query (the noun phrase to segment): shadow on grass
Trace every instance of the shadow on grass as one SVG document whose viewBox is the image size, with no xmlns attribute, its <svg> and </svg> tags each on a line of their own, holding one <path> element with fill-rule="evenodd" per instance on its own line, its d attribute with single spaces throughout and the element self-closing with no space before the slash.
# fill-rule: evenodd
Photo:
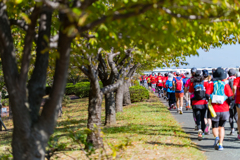
<svg viewBox="0 0 240 160">
<path fill-rule="evenodd" d="M 182 147 L 192 147 L 198 149 L 200 149 L 198 147 L 190 144 L 191 145 L 185 144 L 181 144 L 169 143 L 155 142 L 145 142 L 148 144 L 154 145 L 167 146 Z"/>
<path fill-rule="evenodd" d="M 106 127 L 101 130 L 105 133 L 112 134 L 127 133 L 134 134 L 149 135 L 153 135 L 172 136 L 185 138 L 189 138 L 189 136 L 182 135 L 186 133 L 184 132 L 180 129 L 181 128 L 175 126 L 157 125 L 143 125 L 134 124 L 130 125 L 117 127 Z"/>
</svg>

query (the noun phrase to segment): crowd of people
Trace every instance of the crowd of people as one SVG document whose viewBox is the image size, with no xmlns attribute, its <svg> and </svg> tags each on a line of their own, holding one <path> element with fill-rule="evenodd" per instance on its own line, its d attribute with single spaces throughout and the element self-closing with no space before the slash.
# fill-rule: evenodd
<svg viewBox="0 0 240 160">
<path fill-rule="evenodd" d="M 169 108 L 167 109 L 172 110 L 176 109 L 177 113 L 183 114 L 183 106 L 188 110 L 193 109 L 193 119 L 195 123 L 195 130 L 198 130 L 198 140 L 201 141 L 205 135 L 210 135 L 210 130 L 212 127 L 212 133 L 215 138 L 214 143 L 214 148 L 217 150 L 223 150 L 223 141 L 225 133 L 224 127 L 228 119 L 231 127 L 230 135 L 235 135 L 234 120 L 237 122 L 237 126 L 236 131 L 240 126 L 240 72 L 237 74 L 235 69 L 224 69 L 220 67 L 212 70 L 212 75 L 208 74 L 208 70 L 197 70 L 197 68 L 192 68 L 191 73 L 187 72 L 182 74 L 179 72 L 170 72 L 163 75 L 159 72 L 156 76 L 154 72 L 150 75 L 142 75 L 140 78 L 140 84 L 148 88 L 157 93 L 160 98 L 163 98 L 168 101 Z M 238 131 L 237 135 L 237 139 L 240 140 L 240 134 Z"/>
</svg>

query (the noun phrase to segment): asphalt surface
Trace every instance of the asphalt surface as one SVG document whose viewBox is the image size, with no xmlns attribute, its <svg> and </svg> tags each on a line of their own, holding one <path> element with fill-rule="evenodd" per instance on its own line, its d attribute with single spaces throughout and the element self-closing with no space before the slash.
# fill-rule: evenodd
<svg viewBox="0 0 240 160">
<path fill-rule="evenodd" d="M 222 151 L 215 150 L 213 146 L 214 142 L 214 138 L 212 134 L 212 129 L 210 135 L 205 135 L 205 137 L 202 141 L 198 141 L 197 136 L 198 136 L 198 132 L 194 130 L 195 126 L 195 124 L 193 118 L 192 110 L 190 110 L 186 111 L 184 107 L 183 112 L 183 114 L 181 115 L 177 113 L 177 110 L 174 110 L 170 111 L 171 113 L 180 124 L 186 133 L 190 135 L 191 140 L 196 143 L 200 150 L 204 151 L 204 153 L 207 157 L 208 160 L 240 160 L 240 141 L 237 140 L 237 131 L 235 131 L 235 135 L 233 136 L 229 136 L 230 131 L 230 127 L 229 122 L 226 123 L 225 130 L 225 137 L 223 143 L 224 150 Z M 167 101 L 166 100 L 160 99 L 161 103 L 162 101 L 167 107 L 168 105 Z M 237 128 L 237 124 L 235 122 L 234 127 Z"/>
</svg>

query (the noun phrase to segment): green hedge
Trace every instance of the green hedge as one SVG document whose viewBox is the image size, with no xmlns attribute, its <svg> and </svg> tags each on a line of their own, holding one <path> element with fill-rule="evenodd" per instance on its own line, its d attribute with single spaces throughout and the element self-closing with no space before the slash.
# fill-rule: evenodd
<svg viewBox="0 0 240 160">
<path fill-rule="evenodd" d="M 67 83 L 65 90 L 65 94 L 68 95 L 73 95 L 73 94 L 80 97 L 81 98 L 85 97 L 89 97 L 90 83 L 91 82 L 79 82 L 81 83 L 77 83 L 74 85 L 71 83 Z M 100 83 L 100 87 L 102 87 L 102 83 L 100 81 L 99 85 Z"/>
<path fill-rule="evenodd" d="M 129 88 L 131 101 L 132 103 L 135 102 L 141 102 L 147 99 L 149 99 L 149 91 L 144 87 L 140 85 L 135 85 L 137 86 L 133 86 Z"/>
</svg>

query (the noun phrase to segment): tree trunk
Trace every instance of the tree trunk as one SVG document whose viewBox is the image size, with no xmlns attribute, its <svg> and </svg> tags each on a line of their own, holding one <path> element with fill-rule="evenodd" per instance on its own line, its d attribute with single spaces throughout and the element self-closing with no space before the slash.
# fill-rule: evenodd
<svg viewBox="0 0 240 160">
<path fill-rule="evenodd" d="M 115 105 L 115 101 L 114 92 L 110 92 L 106 94 L 105 95 L 105 125 L 112 125 L 116 124 L 116 114 L 115 109 L 116 111 Z"/>
<path fill-rule="evenodd" d="M 2 102 L 1 104 L 2 96 L 2 91 L 0 91 L 0 120 L 1 120 L 2 110 Z M 2 123 L 3 122 L 0 122 L 0 131 L 2 131 L 2 125 L 3 127 Z"/>
<path fill-rule="evenodd" d="M 102 138 L 100 135 L 101 119 L 101 113 L 102 97 L 98 80 L 97 79 L 94 81 L 90 81 L 89 101 L 88 110 L 88 122 L 87 127 L 92 131 L 87 137 L 87 142 L 89 146 L 91 144 L 95 147 L 93 148 L 98 148 L 102 147 L 103 143 Z M 86 146 L 86 149 L 88 149 L 88 146 Z"/>
<path fill-rule="evenodd" d="M 116 112 L 123 112 L 123 95 L 124 91 L 123 93 L 124 89 L 123 86 L 125 85 L 121 85 L 117 90 L 116 95 Z"/>
<path fill-rule="evenodd" d="M 57 109 L 58 108 L 59 108 L 58 115 L 60 117 L 61 117 L 63 112 L 62 111 L 62 98 L 60 98 L 58 105 Z"/>
<path fill-rule="evenodd" d="M 130 79 L 129 79 L 125 81 L 123 87 L 123 91 L 124 89 L 123 94 L 123 105 L 126 106 L 131 104 L 130 91 L 129 93 L 130 81 L 131 83 Z"/>
</svg>

